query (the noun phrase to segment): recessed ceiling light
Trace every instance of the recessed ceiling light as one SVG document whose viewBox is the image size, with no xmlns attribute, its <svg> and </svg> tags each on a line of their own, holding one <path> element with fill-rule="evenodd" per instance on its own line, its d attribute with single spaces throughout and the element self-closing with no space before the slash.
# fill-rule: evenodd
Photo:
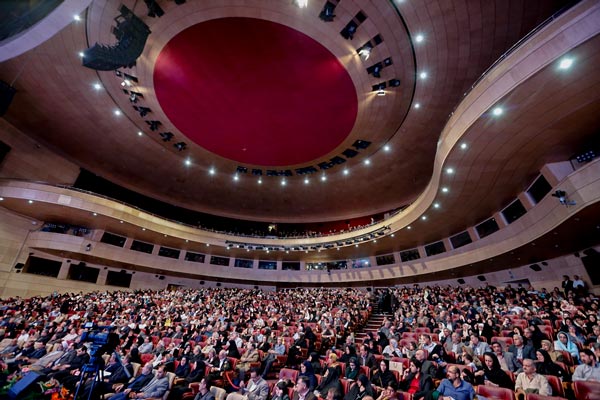
<svg viewBox="0 0 600 400">
<path fill-rule="evenodd" d="M 339 249 L 341 248 L 337 247 L 337 251 L 341 250 Z"/>
<path fill-rule="evenodd" d="M 418 34 L 415 38 L 415 41 L 418 43 L 422 42 L 424 40 L 424 36 L 422 34 Z"/>
<path fill-rule="evenodd" d="M 33 200 L 28 200 L 28 204 L 33 204 L 34 203 Z"/>
<path fill-rule="evenodd" d="M 492 111 L 493 115 L 495 116 L 499 116 L 503 114 L 503 109 L 500 107 L 495 107 Z"/>
<path fill-rule="evenodd" d="M 426 71 L 425 73 L 424 71 L 420 73 L 419 76 L 422 79 L 426 79 L 428 75 Z"/>
<path fill-rule="evenodd" d="M 289 250 L 286 250 L 286 254 L 289 254 Z"/>
<path fill-rule="evenodd" d="M 463 150 L 467 149 L 468 145 L 465 143 L 461 143 L 460 148 Z"/>
<path fill-rule="evenodd" d="M 326 175 L 322 175 L 321 177 L 321 181 L 323 181 L 323 182 L 327 180 L 327 179 Z"/>
<path fill-rule="evenodd" d="M 377 96 L 385 96 L 386 94 L 385 90 L 381 88 L 377 91 Z"/>
<path fill-rule="evenodd" d="M 249 250 L 251 249 L 246 249 L 247 252 L 251 251 Z"/>
<path fill-rule="evenodd" d="M 369 159 L 365 159 L 367 160 L 364 160 L 364 164 L 366 165 L 370 165 L 370 163 L 371 163 Z"/>
<path fill-rule="evenodd" d="M 559 63 L 559 69 L 565 70 L 570 68 L 571 67 L 573 63 L 573 59 L 569 57 L 566 57 L 562 59 L 561 60 Z"/>
<path fill-rule="evenodd" d="M 454 169 L 450 167 L 446 169 L 446 173 L 448 174 L 452 174 L 454 173 Z"/>
<path fill-rule="evenodd" d="M 206 243 L 206 247 L 209 247 L 211 245 L 208 243 Z"/>
<path fill-rule="evenodd" d="M 413 228 L 411 226 L 407 226 L 407 229 L 410 230 Z"/>
<path fill-rule="evenodd" d="M 377 239 L 374 239 L 373 242 L 376 243 L 377 243 Z"/>
<path fill-rule="evenodd" d="M 79 52 L 78 55 L 80 58 L 84 58 L 85 56 L 84 52 Z"/>
<path fill-rule="evenodd" d="M 304 179 L 304 184 L 309 184 L 309 179 L 307 178 Z"/>
<path fill-rule="evenodd" d="M 114 111 L 114 115 L 119 116 L 123 113 L 119 110 L 117 109 L 115 110 Z"/>
<path fill-rule="evenodd" d="M 419 109 L 420 107 L 420 103 L 415 103 L 414 107 L 415 109 Z"/>
<path fill-rule="evenodd" d="M 237 174 L 233 176 L 233 180 L 235 181 L 239 181 L 239 177 Z"/>
<path fill-rule="evenodd" d="M 446 187 L 442 187 L 441 191 L 444 193 L 448 193 L 449 191 L 450 190 Z"/>
<path fill-rule="evenodd" d="M 125 222 L 122 220 L 118 221 L 122 224 Z"/>
<path fill-rule="evenodd" d="M 186 166 L 191 166 L 192 164 L 191 160 L 188 158 L 184 161 L 184 162 Z"/>
<path fill-rule="evenodd" d="M 164 234 L 164 237 L 167 237 L 167 234 Z"/>
<path fill-rule="evenodd" d="M 434 202 L 433 207 L 437 209 L 440 208 L 440 204 L 439 203 L 435 203 Z"/>
<path fill-rule="evenodd" d="M 343 172 L 344 175 L 348 175 L 349 174 L 349 170 L 348 169 L 344 169 Z"/>
<path fill-rule="evenodd" d="M 100 90 L 102 87 L 99 83 L 95 83 L 93 86 L 94 89 L 96 90 Z"/>
<path fill-rule="evenodd" d="M 281 184 L 283 186 L 287 185 L 285 184 L 287 183 L 285 179 L 282 179 Z"/>
<path fill-rule="evenodd" d="M 187 239 L 184 241 L 187 243 L 189 243 L 189 240 Z"/>
<path fill-rule="evenodd" d="M 395 237 L 395 234 L 393 233 L 392 232 L 391 237 Z"/>
<path fill-rule="evenodd" d="M 383 148 L 383 149 L 385 152 L 389 152 L 391 149 L 392 148 L 388 145 L 385 145 Z"/>
<path fill-rule="evenodd" d="M 214 168 L 210 168 L 208 172 L 209 172 L 210 175 L 215 175 L 216 171 Z"/>
<path fill-rule="evenodd" d="M 358 247 L 358 244 L 356 244 L 355 247 Z"/>
<path fill-rule="evenodd" d="M 3 201 L 5 199 L 2 197 L 0 197 L 0 201 Z"/>
<path fill-rule="evenodd" d="M 142 228 L 142 231 L 146 231 L 146 228 Z"/>
<path fill-rule="evenodd" d="M 94 211 L 92 215 L 94 216 L 97 216 L 97 213 L 95 212 Z"/>
<path fill-rule="evenodd" d="M 259 183 L 257 184 L 262 184 L 262 180 L 260 177 L 257 182 Z"/>
<path fill-rule="evenodd" d="M 81 19 L 82 18 L 78 15 L 74 15 L 73 18 L 75 21 L 80 21 Z"/>
<path fill-rule="evenodd" d="M 137 132 L 138 136 L 143 136 L 143 132 L 141 131 L 139 131 Z"/>
<path fill-rule="evenodd" d="M 427 220 L 427 216 L 426 215 L 422 215 L 424 216 L 421 216 L 422 221 L 423 220 Z"/>
</svg>

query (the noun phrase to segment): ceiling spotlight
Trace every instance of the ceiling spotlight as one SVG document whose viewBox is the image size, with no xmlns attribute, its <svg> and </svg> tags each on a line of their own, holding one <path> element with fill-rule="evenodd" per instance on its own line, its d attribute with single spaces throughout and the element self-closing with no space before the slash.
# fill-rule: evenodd
<svg viewBox="0 0 600 400">
<path fill-rule="evenodd" d="M 118 110 L 114 110 L 114 114 L 115 116 L 119 116 L 123 114 L 122 113 L 121 111 L 117 109 Z"/>
<path fill-rule="evenodd" d="M 79 52 L 78 55 L 80 58 L 84 58 L 85 56 L 84 52 Z"/>
<path fill-rule="evenodd" d="M 424 36 L 422 34 L 418 34 L 415 38 L 415 40 L 417 43 L 421 43 L 424 39 Z"/>
<path fill-rule="evenodd" d="M 322 175 L 321 177 L 321 181 L 323 181 L 323 182 L 327 180 L 327 179 L 326 175 Z"/>
<path fill-rule="evenodd" d="M 287 182 L 285 181 L 287 180 L 283 179 L 281 181 L 281 186 L 285 186 Z"/>
<path fill-rule="evenodd" d="M 468 145 L 465 143 L 461 143 L 460 148 L 463 150 L 467 149 Z"/>
<path fill-rule="evenodd" d="M 359 56 L 365 61 L 369 59 L 372 49 L 373 49 L 370 43 L 368 43 L 359 49 L 358 52 Z"/>
<path fill-rule="evenodd" d="M 426 215 L 422 215 L 424 216 L 421 216 L 422 221 L 423 220 L 427 220 L 427 216 Z"/>
<path fill-rule="evenodd" d="M 415 103 L 414 107 L 415 109 L 419 109 L 421 105 L 419 104 L 421 103 Z"/>
<path fill-rule="evenodd" d="M 446 187 L 442 187 L 441 191 L 444 193 L 448 193 L 449 189 Z"/>
<path fill-rule="evenodd" d="M 391 237 L 395 237 L 395 234 L 393 233 L 392 232 Z"/>
<path fill-rule="evenodd" d="M 118 222 L 122 224 L 125 222 L 122 220 L 121 220 Z"/>
<path fill-rule="evenodd" d="M 100 90 L 102 87 L 99 83 L 95 83 L 93 86 L 94 89 L 96 90 Z"/>
<path fill-rule="evenodd" d="M 239 177 L 237 174 L 233 176 L 233 180 L 235 181 L 239 181 Z"/>
<path fill-rule="evenodd" d="M 434 203 L 433 206 L 434 208 L 439 209 L 440 208 L 440 204 L 438 203 Z"/>
<path fill-rule="evenodd" d="M 304 184 L 309 184 L 309 179 L 307 178 L 304 179 Z"/>
<path fill-rule="evenodd" d="M 369 159 L 365 159 L 367 160 L 364 160 L 364 164 L 366 165 L 370 165 L 370 163 L 371 163 Z"/>
<path fill-rule="evenodd" d="M 503 114 L 503 109 L 501 107 L 497 107 L 493 109 L 492 112 L 494 116 L 499 116 Z"/>
<path fill-rule="evenodd" d="M 208 243 L 206 243 L 206 247 L 209 247 L 211 245 Z"/>
<path fill-rule="evenodd" d="M 566 57 L 562 59 L 561 60 L 559 63 L 559 69 L 565 70 L 570 68 L 571 67 L 573 63 L 573 59 L 568 57 Z"/>
<path fill-rule="evenodd" d="M 420 78 L 422 79 L 426 79 L 428 75 L 427 72 L 421 72 L 419 75 Z"/>
<path fill-rule="evenodd" d="M 146 228 L 142 228 L 142 231 L 146 231 Z"/>
<path fill-rule="evenodd" d="M 0 201 L 3 201 L 5 199 L 2 197 L 0 197 Z"/>
<path fill-rule="evenodd" d="M 214 168 L 210 168 L 208 172 L 209 172 L 210 175 L 215 175 L 216 172 Z"/>
<path fill-rule="evenodd" d="M 92 213 L 93 216 L 97 216 L 97 213 L 95 212 Z"/>
<path fill-rule="evenodd" d="M 299 8 L 307 8 L 308 4 L 308 0 L 294 0 L 293 3 L 294 4 Z"/>
<path fill-rule="evenodd" d="M 191 166 L 192 164 L 191 160 L 188 158 L 187 158 L 184 163 L 185 163 L 186 166 Z"/>
<path fill-rule="evenodd" d="M 359 245 L 357 244 L 355 246 L 357 249 Z"/>
<path fill-rule="evenodd" d="M 137 132 L 138 136 L 143 136 L 143 132 L 141 131 L 139 131 Z"/>
<path fill-rule="evenodd" d="M 383 149 L 385 152 L 389 152 L 391 149 L 392 148 L 388 145 L 385 145 L 383 148 Z"/>
<path fill-rule="evenodd" d="M 81 17 L 78 15 L 74 15 L 73 18 L 75 21 L 81 21 Z"/>
<path fill-rule="evenodd" d="M 452 174 L 454 173 L 454 169 L 452 168 L 447 168 L 446 171 L 447 174 Z"/>
<path fill-rule="evenodd" d="M 349 170 L 348 169 L 344 169 L 343 172 L 344 175 L 349 175 Z"/>
<path fill-rule="evenodd" d="M 125 79 L 121 82 L 121 86 L 125 87 L 125 86 L 129 87 L 133 85 L 132 84 L 131 80 L 127 79 Z"/>
<path fill-rule="evenodd" d="M 260 177 L 258 180 L 258 184 L 262 184 L 262 180 Z"/>
<path fill-rule="evenodd" d="M 381 90 L 380 88 L 377 92 L 377 96 L 385 96 L 386 94 L 385 90 L 381 88 Z"/>
</svg>

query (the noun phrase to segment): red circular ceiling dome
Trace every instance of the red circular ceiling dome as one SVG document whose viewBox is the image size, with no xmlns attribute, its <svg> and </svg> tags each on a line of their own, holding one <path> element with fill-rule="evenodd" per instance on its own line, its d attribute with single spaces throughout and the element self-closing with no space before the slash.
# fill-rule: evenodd
<svg viewBox="0 0 600 400">
<path fill-rule="evenodd" d="M 200 23 L 184 30 L 171 39 L 158 56 L 154 71 L 154 87 L 160 105 L 172 123 L 191 140 L 206 149 L 221 156 L 241 163 L 268 166 L 282 166 L 307 163 L 331 152 L 347 137 L 354 125 L 358 107 L 355 87 L 348 73 L 336 57 L 320 44 L 306 35 L 289 27 L 269 21 L 249 18 L 223 18 Z"/>
</svg>

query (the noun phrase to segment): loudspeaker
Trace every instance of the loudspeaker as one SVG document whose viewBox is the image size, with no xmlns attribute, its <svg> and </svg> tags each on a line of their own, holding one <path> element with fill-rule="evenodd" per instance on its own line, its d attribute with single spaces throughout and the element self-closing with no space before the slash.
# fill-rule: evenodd
<svg viewBox="0 0 600 400">
<path fill-rule="evenodd" d="M 14 268 L 17 270 L 23 269 L 24 265 L 23 263 L 17 263 Z"/>
<path fill-rule="evenodd" d="M 14 400 L 19 397 L 23 397 L 27 390 L 31 388 L 31 386 L 45 378 L 45 375 L 35 371 L 30 371 L 21 378 L 21 379 L 14 384 L 8 392 L 8 397 L 10 400 Z"/>
<path fill-rule="evenodd" d="M 456 281 L 460 284 L 465 284 L 465 280 L 461 278 Z"/>
<path fill-rule="evenodd" d="M 482 275 L 478 275 L 480 276 L 477 276 L 477 279 L 480 281 L 486 281 L 486 277 Z"/>
<path fill-rule="evenodd" d="M 597 252 L 593 251 L 594 252 L 590 252 L 584 253 L 589 255 L 580 258 L 591 280 L 591 284 L 595 286 L 600 284 L 600 269 L 598 266 L 600 262 L 600 257 Z"/>
<path fill-rule="evenodd" d="M 11 103 L 16 92 L 16 89 L 0 79 L 0 117 L 4 115 L 7 111 Z"/>
</svg>

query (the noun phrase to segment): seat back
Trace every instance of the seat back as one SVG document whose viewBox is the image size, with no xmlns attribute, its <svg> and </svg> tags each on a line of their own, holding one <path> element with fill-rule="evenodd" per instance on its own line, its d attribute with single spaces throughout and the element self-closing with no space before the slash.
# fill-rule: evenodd
<svg viewBox="0 0 600 400">
<path fill-rule="evenodd" d="M 212 386 L 210 389 L 210 392 L 214 395 L 215 399 L 216 400 L 225 400 L 227 394 L 225 389 L 216 386 Z"/>
<path fill-rule="evenodd" d="M 555 396 L 565 397 L 564 389 L 562 385 L 562 383 L 556 376 L 548 375 L 544 375 L 547 379 L 552 389 L 552 394 Z"/>
<path fill-rule="evenodd" d="M 600 400 L 600 382 L 584 381 L 575 381 L 573 384 L 573 389 L 575 394 L 575 398 L 579 400 Z"/>
<path fill-rule="evenodd" d="M 279 375 L 279 379 L 282 380 L 289 380 L 295 383 L 297 382 L 298 374 L 299 376 L 299 371 L 297 370 L 292 369 L 288 368 L 282 368 Z"/>
<path fill-rule="evenodd" d="M 477 388 L 477 394 L 485 397 L 490 399 L 507 400 L 515 400 L 515 394 L 512 390 L 499 387 L 488 386 L 484 385 L 479 385 Z"/>
<path fill-rule="evenodd" d="M 132 365 L 133 373 L 133 377 L 137 376 L 139 371 L 140 371 L 141 365 L 140 363 L 132 362 L 131 365 Z"/>
</svg>

